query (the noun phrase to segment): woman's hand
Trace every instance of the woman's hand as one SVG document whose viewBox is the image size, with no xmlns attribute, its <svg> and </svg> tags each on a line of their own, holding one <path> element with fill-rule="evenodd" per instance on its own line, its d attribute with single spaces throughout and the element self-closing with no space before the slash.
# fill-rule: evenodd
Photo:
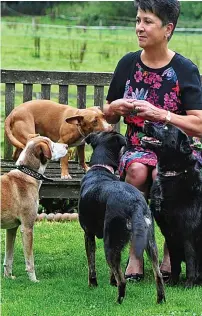
<svg viewBox="0 0 202 316">
<path fill-rule="evenodd" d="M 167 114 L 167 112 L 166 110 L 157 108 L 147 101 L 143 100 L 134 100 L 133 103 L 132 103 L 137 114 L 137 116 L 143 118 L 143 119 L 152 121 L 156 122 L 160 121 L 161 122 L 165 122 L 165 118 Z"/>
<path fill-rule="evenodd" d="M 121 116 L 127 116 L 130 112 L 134 110 L 134 106 L 133 101 L 134 103 L 135 99 L 127 99 L 121 98 L 123 99 L 118 99 L 110 103 L 110 111 L 114 113 L 113 114 Z"/>
</svg>

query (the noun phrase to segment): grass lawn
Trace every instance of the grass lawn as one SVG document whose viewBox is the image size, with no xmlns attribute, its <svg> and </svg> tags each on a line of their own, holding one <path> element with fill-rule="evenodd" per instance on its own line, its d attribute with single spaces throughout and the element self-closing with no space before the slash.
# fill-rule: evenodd
<svg viewBox="0 0 202 316">
<path fill-rule="evenodd" d="M 121 305 L 116 303 L 117 289 L 109 285 L 109 278 L 108 267 L 104 259 L 103 240 L 97 240 L 97 250 L 96 255 L 97 261 L 97 273 L 99 286 L 96 288 L 89 288 L 87 282 L 87 265 L 84 247 L 83 232 L 78 222 L 57 223 L 44 221 L 45 222 L 37 222 L 35 226 L 35 237 L 34 246 L 36 275 L 40 282 L 35 284 L 29 281 L 25 271 L 24 260 L 20 232 L 18 232 L 15 249 L 14 264 L 13 273 L 17 276 L 16 280 L 2 279 L 2 315 L 7 316 L 31 316 L 35 315 L 40 316 L 61 316 L 65 315 L 84 316 L 120 316 L 124 315 L 161 316 L 167 315 L 196 316 L 202 315 L 202 287 L 197 287 L 187 290 L 183 288 L 182 284 L 177 287 L 166 287 L 166 292 L 167 302 L 161 305 L 156 305 L 156 295 L 155 284 L 151 264 L 145 254 L 145 279 L 141 283 L 135 284 L 128 284 L 125 299 Z M 156 232 L 160 254 L 160 259 L 162 256 L 162 236 L 157 228 Z M 123 270 L 127 259 L 128 249 L 125 249 L 122 258 L 122 266 Z M 4 244 L 4 232 L 2 229 L 2 242 L 1 267 L 3 262 Z M 181 277 L 184 278 L 184 272 Z"/>
</svg>

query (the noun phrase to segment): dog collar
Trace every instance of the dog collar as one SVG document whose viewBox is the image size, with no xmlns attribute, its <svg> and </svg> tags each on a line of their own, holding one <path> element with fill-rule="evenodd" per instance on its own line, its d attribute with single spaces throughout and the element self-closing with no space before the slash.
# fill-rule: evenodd
<svg viewBox="0 0 202 316">
<path fill-rule="evenodd" d="M 18 165 L 20 166 L 16 166 L 17 169 L 26 174 L 38 180 L 44 180 L 48 181 L 53 182 L 53 179 L 49 178 L 48 178 L 45 176 L 31 169 L 26 166 L 22 165 Z"/>
<path fill-rule="evenodd" d="M 102 167 L 107 169 L 113 174 L 114 174 L 114 170 L 113 167 L 112 167 L 108 165 L 96 164 L 97 165 L 93 165 L 90 169 L 92 169 L 94 167 Z"/>
<path fill-rule="evenodd" d="M 165 173 L 163 172 L 158 172 L 158 174 L 159 174 L 166 177 L 170 177 L 177 176 L 183 173 L 187 173 L 187 170 L 185 170 L 181 172 L 171 171 L 166 171 Z"/>
<path fill-rule="evenodd" d="M 82 131 L 79 125 L 77 125 L 78 132 L 79 132 L 81 136 L 85 138 L 86 137 L 84 133 Z"/>
<path fill-rule="evenodd" d="M 159 171 L 158 165 L 158 163 L 156 167 L 157 171 L 157 174 L 167 177 L 174 177 L 184 173 L 187 173 L 187 170 L 186 169 L 180 172 L 173 171 L 169 171 L 163 172 Z"/>
</svg>

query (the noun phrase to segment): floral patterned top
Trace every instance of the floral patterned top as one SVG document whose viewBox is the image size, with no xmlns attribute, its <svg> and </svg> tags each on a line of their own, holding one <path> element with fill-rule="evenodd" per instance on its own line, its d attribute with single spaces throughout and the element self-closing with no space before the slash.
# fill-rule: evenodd
<svg viewBox="0 0 202 316">
<path fill-rule="evenodd" d="M 108 92 L 107 99 L 109 102 L 121 98 L 131 98 L 141 100 L 145 100 L 158 107 L 163 108 L 177 114 L 186 115 L 186 110 L 198 109 L 202 110 L 202 96 L 200 76 L 199 72 L 196 66 L 189 60 L 177 53 L 174 56 L 168 65 L 164 67 L 156 69 L 150 68 L 143 64 L 140 57 L 141 51 L 133 53 L 129 53 L 122 58 L 119 62 L 116 69 Z M 132 112 L 130 115 L 124 118 L 124 121 L 128 126 L 126 134 L 130 145 L 140 147 L 140 138 L 144 135 L 142 129 L 144 122 L 144 120 L 138 117 Z"/>
<path fill-rule="evenodd" d="M 176 52 L 169 64 L 164 67 L 156 69 L 150 68 L 143 64 L 140 57 L 142 51 L 136 51 L 138 52 L 126 54 L 119 62 L 116 68 L 108 91 L 107 100 L 110 102 L 120 98 L 131 98 L 141 100 L 145 100 L 157 107 L 165 109 L 177 114 L 186 115 L 186 110 L 202 110 L 202 93 L 200 75 L 197 67 L 188 59 L 177 53 Z M 141 137 L 144 136 L 143 129 L 144 120 L 135 115 L 132 111 L 128 116 L 124 118 L 124 121 L 127 126 L 126 136 L 128 140 L 128 146 L 138 151 L 145 151 L 140 144 Z"/>
</svg>

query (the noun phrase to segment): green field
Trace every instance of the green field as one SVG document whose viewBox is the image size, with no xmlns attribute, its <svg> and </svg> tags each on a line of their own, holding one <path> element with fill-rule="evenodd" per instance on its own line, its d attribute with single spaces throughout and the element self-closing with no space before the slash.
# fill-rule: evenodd
<svg viewBox="0 0 202 316">
<path fill-rule="evenodd" d="M 113 71 L 119 59 L 125 54 L 130 51 L 134 51 L 138 49 L 135 32 L 135 30 L 101 30 L 68 29 L 58 24 L 58 28 L 50 26 L 47 24 L 39 25 L 37 29 L 32 26 L 31 21 L 26 21 L 27 24 L 5 24 L 5 18 L 2 18 L 2 68 L 15 69 L 55 70 L 59 70 L 68 71 L 72 70 L 89 71 Z M 170 48 L 182 54 L 186 57 L 191 59 L 199 68 L 202 73 L 202 62 L 201 49 L 202 35 L 199 33 L 177 33 L 176 31 L 169 45 Z M 36 38 L 40 40 L 40 57 L 37 57 L 37 50 L 35 50 Z"/>
<path fill-rule="evenodd" d="M 41 281 L 35 285 L 28 280 L 25 270 L 23 254 L 20 232 L 18 232 L 14 261 L 14 275 L 16 275 L 16 280 L 2 279 L 2 316 L 9 316 L 103 316 L 187 316 L 202 316 L 202 287 L 197 287 L 187 290 L 183 289 L 184 269 L 183 265 L 182 282 L 179 286 L 173 287 L 166 286 L 166 294 L 167 302 L 160 305 L 156 305 L 156 295 L 155 284 L 151 264 L 145 254 L 145 278 L 141 283 L 127 284 L 126 296 L 121 306 L 116 303 L 117 293 L 117 288 L 109 286 L 109 270 L 105 260 L 102 240 L 97 240 L 97 247 L 96 256 L 98 284 L 98 288 L 89 288 L 87 282 L 87 262 L 84 247 L 83 231 L 80 227 L 78 222 L 61 223 L 55 222 L 44 222 L 35 223 L 35 238 L 34 245 L 36 276 Z M 160 256 L 162 259 L 162 236 L 157 229 L 156 234 L 158 241 Z M 128 253 L 128 249 L 124 250 L 122 258 L 122 268 L 125 268 Z M 3 262 L 4 241 L 4 234 L 2 237 L 2 258 L 1 262 Z"/>
<path fill-rule="evenodd" d="M 109 286 L 108 269 L 104 258 L 103 245 L 102 241 L 98 241 L 97 252 L 97 267 L 99 287 L 95 289 L 89 289 L 87 285 L 87 273 L 83 234 L 78 223 L 60 223 L 40 222 L 35 225 L 35 240 L 34 244 L 35 254 L 36 271 L 40 284 L 30 284 L 24 271 L 24 261 L 22 247 L 19 232 L 18 235 L 14 263 L 14 272 L 18 277 L 15 281 L 2 279 L 2 316 L 56 316 L 70 315 L 79 316 L 126 316 L 130 315 L 137 316 L 202 316 L 202 287 L 196 287 L 190 290 L 185 290 L 181 284 L 177 288 L 166 287 L 167 303 L 157 306 L 155 302 L 155 288 L 151 265 L 145 256 L 145 279 L 141 284 L 128 284 L 126 298 L 121 307 L 115 303 L 117 290 Z M 36 30 L 32 26 L 23 24 L 4 25 L 5 20 L 14 21 L 14 18 L 2 18 L 1 59 L 1 67 L 6 69 L 70 71 L 113 71 L 119 59 L 126 53 L 138 49 L 134 31 L 122 30 L 90 30 L 84 31 L 83 29 L 73 30 L 49 27 L 40 27 Z M 175 33 L 170 43 L 170 48 L 191 59 L 199 68 L 202 75 L 202 57 L 201 52 L 202 34 Z M 4 93 L 4 85 L 1 84 L 1 143 L 3 151 L 3 131 L 5 98 Z M 17 92 L 15 102 L 16 106 L 22 102 L 22 85 L 17 85 Z M 71 96 L 69 104 L 76 107 L 76 100 L 75 87 L 70 87 Z M 162 236 L 157 228 L 157 238 L 160 251 L 160 256 L 162 259 Z M 58 94 L 57 88 L 53 85 L 51 99 L 57 100 Z M 2 248 L 1 263 L 3 262 L 4 242 L 4 231 L 1 244 Z M 32 23 L 31 19 L 18 18 L 18 22 Z M 89 88 L 87 101 L 90 106 L 92 91 Z M 123 255 L 123 270 L 127 257 L 127 250 Z M 40 86 L 35 86 L 34 94 L 40 91 Z M 40 48 L 37 52 L 36 45 L 37 41 L 40 42 Z M 47 23 L 51 21 L 41 19 L 41 23 Z M 122 123 L 122 133 L 124 133 L 124 127 Z"/>
</svg>

